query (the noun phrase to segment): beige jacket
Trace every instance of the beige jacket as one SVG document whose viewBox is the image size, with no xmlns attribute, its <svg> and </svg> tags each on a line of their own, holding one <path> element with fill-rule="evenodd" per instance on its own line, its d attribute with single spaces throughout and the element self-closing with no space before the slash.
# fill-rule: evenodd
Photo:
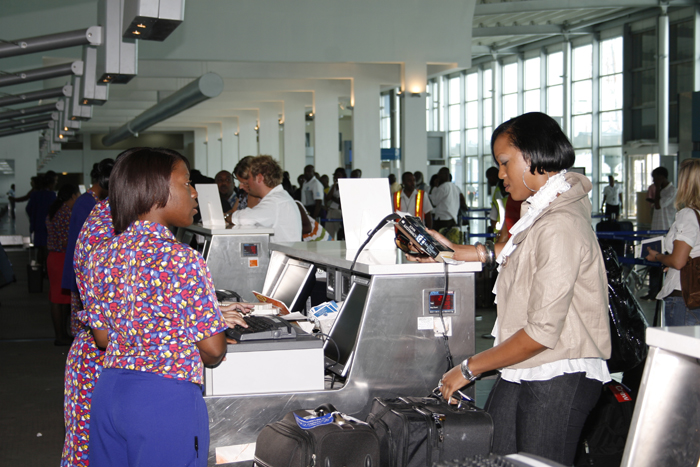
<svg viewBox="0 0 700 467">
<path fill-rule="evenodd" d="M 563 359 L 586 358 L 609 358 L 611 349 L 608 310 L 607 279 L 602 256 L 595 234 L 591 226 L 591 204 L 587 195 L 592 186 L 587 177 L 576 173 L 566 173 L 566 179 L 571 185 L 571 189 L 562 194 L 539 215 L 528 229 L 516 235 L 514 241 L 517 247 L 502 268 L 497 281 L 497 308 L 499 327 L 499 338 L 501 342 L 522 329 L 534 340 L 548 348 L 541 353 L 509 368 L 529 368 Z M 522 207 L 524 214 L 529 207 L 526 201 Z"/>
</svg>

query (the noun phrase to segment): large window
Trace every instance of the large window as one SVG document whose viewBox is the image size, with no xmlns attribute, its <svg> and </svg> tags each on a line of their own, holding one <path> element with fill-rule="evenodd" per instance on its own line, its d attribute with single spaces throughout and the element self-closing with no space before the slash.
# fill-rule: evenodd
<svg viewBox="0 0 700 467">
<path fill-rule="evenodd" d="M 547 114 L 552 117 L 558 117 L 560 120 L 563 116 L 563 52 L 555 52 L 547 55 L 547 75 L 546 79 L 547 99 Z"/>
<path fill-rule="evenodd" d="M 452 158 L 461 156 L 461 139 L 462 127 L 460 115 L 461 113 L 460 80 L 460 76 L 458 75 L 447 79 L 448 91 L 448 135 L 449 157 Z M 453 176 L 455 175 L 453 171 Z"/>
<path fill-rule="evenodd" d="M 623 106 L 623 37 L 618 37 L 600 42 L 600 52 L 599 105 L 600 109 L 599 120 L 599 158 L 600 162 L 599 187 L 600 194 L 608 181 L 608 176 L 613 176 L 619 184 L 624 185 L 625 194 L 623 204 L 623 208 L 628 215 L 633 214 L 627 201 L 634 197 L 631 188 L 625 179 L 624 168 L 624 161 L 622 152 Z"/>
<path fill-rule="evenodd" d="M 503 121 L 506 121 L 518 115 L 519 115 L 518 106 L 518 63 L 516 62 L 503 66 L 502 73 L 502 107 Z"/>
<path fill-rule="evenodd" d="M 523 99 L 524 113 L 536 111 L 540 111 L 540 89 L 541 83 L 540 74 L 540 57 L 535 57 L 524 61 L 524 77 L 523 82 L 524 88 Z"/>
<path fill-rule="evenodd" d="M 669 47 L 670 51 L 669 84 L 669 137 L 679 137 L 678 109 L 678 94 L 686 92 L 692 92 L 694 89 L 693 76 L 694 78 L 694 62 L 693 58 L 694 42 L 694 34 L 693 21 L 685 21 L 678 23 L 670 24 L 670 42 Z"/>
<path fill-rule="evenodd" d="M 380 96 L 380 148 L 392 148 L 392 130 L 391 93 L 386 93 L 381 95 Z"/>
<path fill-rule="evenodd" d="M 631 99 L 631 118 L 630 127 L 631 131 L 630 140 L 657 139 L 656 130 L 657 117 L 656 106 L 656 71 L 657 37 L 655 28 L 644 31 L 630 35 L 631 47 L 630 68 L 631 92 L 627 93 Z"/>
</svg>

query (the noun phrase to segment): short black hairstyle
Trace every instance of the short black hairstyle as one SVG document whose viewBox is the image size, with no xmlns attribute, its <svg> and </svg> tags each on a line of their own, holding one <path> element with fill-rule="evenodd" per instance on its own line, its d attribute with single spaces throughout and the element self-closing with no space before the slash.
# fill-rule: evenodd
<svg viewBox="0 0 700 467">
<path fill-rule="evenodd" d="M 499 125 L 493 133 L 491 140 L 491 148 L 492 154 L 495 160 L 494 145 L 500 135 L 506 135 L 510 140 L 511 145 L 520 151 L 525 159 L 530 165 L 530 171 L 533 175 L 536 171 L 540 174 L 547 172 L 557 172 L 572 167 L 575 161 L 575 153 L 570 142 L 556 121 L 544 113 L 538 112 L 530 112 L 513 118 Z"/>
<path fill-rule="evenodd" d="M 109 158 L 105 158 L 97 164 L 96 181 L 99 186 L 108 193 L 109 187 L 109 179 L 113 168 L 115 164 L 114 159 Z"/>
<path fill-rule="evenodd" d="M 110 177 L 109 201 L 115 232 L 122 232 L 142 215 L 151 211 L 154 207 L 161 208 L 167 204 L 170 194 L 170 180 L 173 169 L 178 161 L 183 161 L 189 170 L 189 161 L 177 151 L 165 148 L 133 148 L 125 151 L 118 156 Z"/>
<path fill-rule="evenodd" d="M 665 178 L 668 178 L 668 170 L 664 167 L 661 166 L 656 168 L 651 172 L 651 176 L 655 176 L 659 175 Z"/>
<path fill-rule="evenodd" d="M 410 176 L 413 176 L 415 182 L 415 174 L 409 171 L 402 173 L 402 183 L 405 183 L 406 178 Z"/>
</svg>

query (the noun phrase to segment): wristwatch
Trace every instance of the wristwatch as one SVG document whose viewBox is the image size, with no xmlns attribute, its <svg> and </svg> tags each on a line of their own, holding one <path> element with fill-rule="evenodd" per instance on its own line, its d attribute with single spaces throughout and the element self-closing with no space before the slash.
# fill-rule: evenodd
<svg viewBox="0 0 700 467">
<path fill-rule="evenodd" d="M 460 369 L 463 376 L 463 377 L 471 383 L 472 382 L 479 378 L 480 374 L 478 375 L 474 375 L 470 369 L 468 365 L 468 360 L 470 359 L 466 358 L 460 365 Z"/>
</svg>

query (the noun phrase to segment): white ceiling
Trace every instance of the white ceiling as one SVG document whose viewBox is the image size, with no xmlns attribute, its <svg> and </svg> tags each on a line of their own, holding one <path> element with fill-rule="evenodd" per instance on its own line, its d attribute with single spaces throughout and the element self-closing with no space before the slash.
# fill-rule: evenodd
<svg viewBox="0 0 700 467">
<path fill-rule="evenodd" d="M 345 105 L 349 102 L 354 86 L 365 80 L 377 81 L 386 86 L 402 85 L 401 63 L 431 63 L 427 73 L 469 67 L 478 58 L 517 53 L 528 45 L 543 44 L 594 32 L 602 26 L 658 13 L 660 6 L 657 0 L 478 0 L 433 0 L 429 2 L 400 0 L 236 0 L 187 0 L 185 22 L 163 43 L 139 41 L 139 74 L 126 85 L 110 85 L 108 102 L 101 107 L 94 107 L 92 119 L 83 123 L 82 130 L 103 131 L 122 125 L 156 103 L 161 98 L 208 71 L 215 71 L 224 78 L 224 91 L 219 97 L 203 103 L 159 125 L 160 129 L 186 129 L 237 116 L 266 102 L 282 103 L 291 97 L 302 100 L 310 109 L 319 90 L 335 93 Z M 97 0 L 32 0 L 14 1 L 4 0 L 0 20 L 0 40 L 8 41 L 89 27 L 96 23 Z M 14 73 L 63 61 L 80 59 L 80 48 L 72 48 L 29 56 L 0 59 L 0 73 Z M 67 79 L 57 79 L 0 88 L 0 93 L 13 94 L 60 85 Z M 667 3 L 671 9 L 697 4 L 695 0 L 672 0 Z"/>
</svg>

